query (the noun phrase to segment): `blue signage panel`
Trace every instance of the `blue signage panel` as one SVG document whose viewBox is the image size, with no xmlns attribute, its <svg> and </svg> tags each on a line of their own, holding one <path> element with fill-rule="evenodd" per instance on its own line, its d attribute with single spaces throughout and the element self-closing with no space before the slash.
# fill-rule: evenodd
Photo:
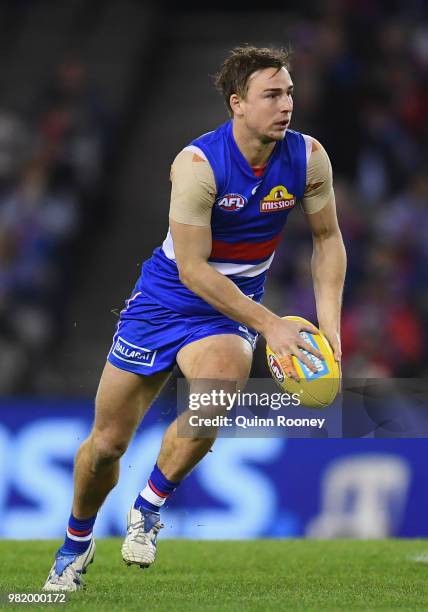
<svg viewBox="0 0 428 612">
<path fill-rule="evenodd" d="M 351 439 L 219 438 L 210 452 L 173 495 L 162 517 L 167 526 L 161 536 L 169 537 L 238 539 L 260 537 L 364 538 L 393 536 L 425 538 L 428 534 L 428 474 L 426 468 L 428 442 L 423 439 Z M 49 538 L 62 537 L 71 506 L 73 458 L 80 444 L 89 433 L 93 418 L 93 401 L 2 400 L 0 404 L 0 536 L 4 538 Z M 125 533 L 126 514 L 135 497 L 143 487 L 155 461 L 165 427 L 175 416 L 173 402 L 161 398 L 151 409 L 122 459 L 120 482 L 108 498 L 98 516 L 95 532 L 98 537 Z"/>
</svg>

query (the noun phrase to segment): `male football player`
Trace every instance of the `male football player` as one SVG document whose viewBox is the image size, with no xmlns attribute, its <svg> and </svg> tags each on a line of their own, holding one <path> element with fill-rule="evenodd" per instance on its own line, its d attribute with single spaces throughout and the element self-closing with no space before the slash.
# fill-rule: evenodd
<svg viewBox="0 0 428 612">
<path fill-rule="evenodd" d="M 44 588 L 48 590 L 78 590 L 82 584 L 81 575 L 93 559 L 95 548 L 92 532 L 98 510 L 119 479 L 119 459 L 125 451 L 132 435 L 177 363 L 192 387 L 198 381 L 233 379 L 242 388 L 249 374 L 256 337 L 261 333 L 282 362 L 287 374 L 298 379 L 290 358 L 294 354 L 311 369 L 315 369 L 301 348 L 321 358 L 321 353 L 303 340 L 299 332 L 316 330 L 281 318 L 261 305 L 265 278 L 288 215 L 300 201 L 313 237 L 312 271 L 319 326 L 330 340 L 336 360 L 340 360 L 340 311 L 346 264 L 344 247 L 336 216 L 331 167 L 326 151 L 316 139 L 289 129 L 293 108 L 293 83 L 289 73 L 287 53 L 280 49 L 245 47 L 233 48 L 220 69 L 216 82 L 224 97 L 231 119 L 217 129 L 192 141 L 174 159 L 171 175 L 170 229 L 161 247 L 143 264 L 141 275 L 121 315 L 97 393 L 93 430 L 77 452 L 74 471 L 74 498 L 64 543 L 58 551 Z M 125 563 L 147 567 L 155 561 L 157 533 L 161 528 L 160 511 L 167 498 L 210 449 L 215 437 L 179 437 L 176 420 L 167 428 L 153 472 L 129 510 L 127 534 L 121 550 Z"/>
</svg>

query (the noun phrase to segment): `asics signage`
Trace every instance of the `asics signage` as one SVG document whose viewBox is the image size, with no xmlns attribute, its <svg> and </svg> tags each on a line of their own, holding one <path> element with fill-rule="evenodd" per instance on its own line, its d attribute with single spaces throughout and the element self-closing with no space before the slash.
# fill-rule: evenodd
<svg viewBox="0 0 428 612">
<path fill-rule="evenodd" d="M 290 440 L 268 437 L 233 438 L 217 439 L 215 462 L 205 458 L 187 478 L 185 495 L 177 496 L 167 509 L 168 537 L 179 538 L 227 539 L 295 537 L 329 538 L 346 535 L 356 538 L 367 537 L 367 520 L 376 537 L 426 537 L 428 533 L 426 517 L 428 512 L 428 473 L 422 467 L 426 458 L 426 439 L 330 439 Z M 72 465 L 78 446 L 90 431 L 92 423 L 93 400 L 49 400 L 20 400 L 15 398 L 0 401 L 0 537 L 14 539 L 63 538 L 73 484 Z M 126 453 L 125 465 L 118 485 L 108 497 L 97 519 L 96 534 L 100 538 L 121 534 L 129 504 L 141 487 L 141 479 L 150 473 L 166 427 L 175 417 L 170 398 L 162 397 L 155 409 L 147 413 L 143 427 L 137 431 Z M 311 483 L 302 497 L 302 485 L 305 481 Z M 402 401 L 398 400 L 397 409 L 402 410 Z M 189 504 L 189 500 L 197 499 L 197 505 Z M 207 525 L 202 529 L 195 528 L 197 524 Z"/>
</svg>

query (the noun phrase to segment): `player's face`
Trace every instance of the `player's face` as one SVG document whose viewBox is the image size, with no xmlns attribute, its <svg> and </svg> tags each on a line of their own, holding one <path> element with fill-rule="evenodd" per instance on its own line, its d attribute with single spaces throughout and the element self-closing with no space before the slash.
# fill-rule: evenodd
<svg viewBox="0 0 428 612">
<path fill-rule="evenodd" d="M 250 77 L 248 83 L 248 90 L 245 99 L 240 99 L 239 106 L 234 112 L 240 116 L 246 128 L 263 142 L 269 142 L 282 140 L 290 123 L 293 107 L 293 83 L 288 71 L 283 67 L 278 71 L 274 68 L 269 68 L 256 71 Z"/>
</svg>

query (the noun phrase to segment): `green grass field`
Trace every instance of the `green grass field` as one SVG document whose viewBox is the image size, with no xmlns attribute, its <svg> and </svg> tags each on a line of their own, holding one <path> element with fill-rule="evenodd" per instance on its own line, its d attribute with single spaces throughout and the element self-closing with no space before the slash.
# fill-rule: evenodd
<svg viewBox="0 0 428 612">
<path fill-rule="evenodd" d="M 85 611 L 130 610 L 167 611 L 228 610 L 232 611 L 303 610 L 428 610 L 428 541 L 414 540 L 360 541 L 340 540 L 332 541 L 272 540 L 214 542 L 210 541 L 166 540 L 159 543 L 157 561 L 151 569 L 143 570 L 135 566 L 127 567 L 120 558 L 121 539 L 98 540 L 95 561 L 85 576 L 86 590 L 72 595 L 63 607 Z M 1 541 L 0 546 L 1 574 L 1 592 L 35 592 L 40 590 L 50 567 L 57 542 L 24 541 Z M 58 606 L 20 605 L 32 609 L 51 609 Z M 3 609 L 12 607 L 3 603 Z"/>
</svg>

